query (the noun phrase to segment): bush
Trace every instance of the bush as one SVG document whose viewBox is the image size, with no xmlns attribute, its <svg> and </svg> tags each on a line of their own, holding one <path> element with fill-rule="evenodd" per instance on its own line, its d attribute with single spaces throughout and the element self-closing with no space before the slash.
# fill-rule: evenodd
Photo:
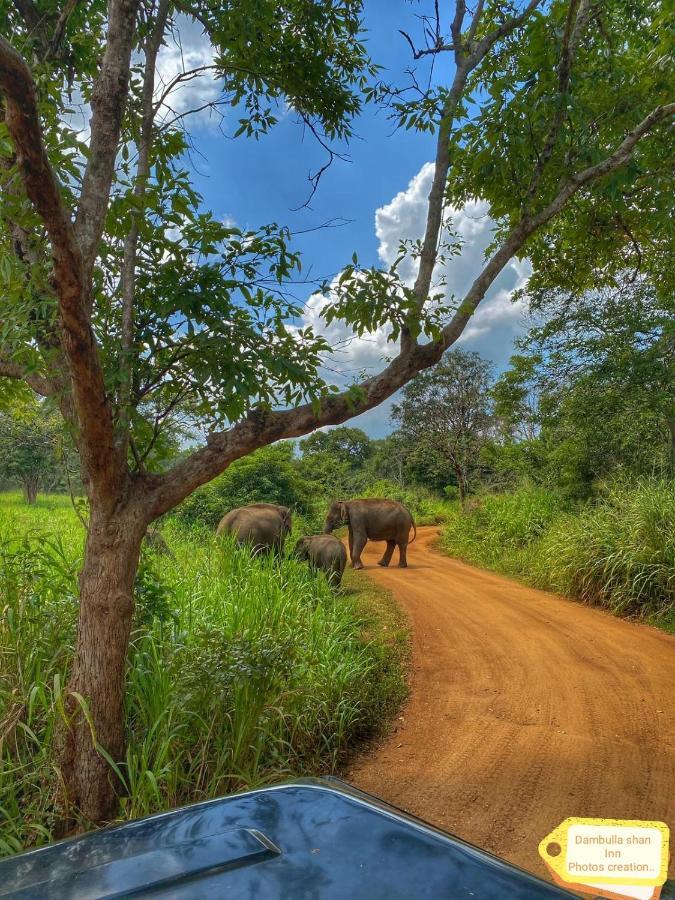
<svg viewBox="0 0 675 900">
<path fill-rule="evenodd" d="M 215 528 L 222 517 L 231 509 L 257 502 L 267 502 L 287 506 L 300 513 L 307 512 L 310 507 L 309 491 L 295 464 L 293 444 L 289 442 L 283 442 L 260 450 L 231 464 L 221 476 L 196 491 L 182 502 L 173 515 L 181 523 L 191 525 L 196 523 Z"/>
</svg>

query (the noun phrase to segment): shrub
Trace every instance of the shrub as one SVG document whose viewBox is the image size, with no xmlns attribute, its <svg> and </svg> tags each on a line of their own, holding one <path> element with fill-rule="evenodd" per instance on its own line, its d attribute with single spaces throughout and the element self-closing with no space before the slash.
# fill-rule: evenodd
<svg viewBox="0 0 675 900">
<path fill-rule="evenodd" d="M 257 502 L 267 502 L 287 506 L 301 513 L 307 511 L 311 505 L 308 488 L 295 465 L 293 444 L 289 442 L 283 442 L 260 450 L 242 459 L 234 461 L 221 476 L 196 491 L 180 504 L 173 515 L 176 519 L 184 524 L 191 525 L 196 523 L 215 528 L 222 517 L 231 509 Z"/>
</svg>

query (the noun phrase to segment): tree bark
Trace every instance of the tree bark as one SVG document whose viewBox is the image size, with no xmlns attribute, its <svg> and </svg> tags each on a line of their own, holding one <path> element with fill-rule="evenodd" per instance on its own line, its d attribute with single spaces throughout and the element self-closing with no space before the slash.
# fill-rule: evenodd
<svg viewBox="0 0 675 900">
<path fill-rule="evenodd" d="M 36 502 L 38 491 L 38 481 L 31 479 L 26 479 L 23 484 L 24 499 L 28 505 L 32 505 Z"/>
<path fill-rule="evenodd" d="M 64 831 L 70 830 L 77 820 L 98 824 L 115 818 L 117 810 L 118 779 L 110 765 L 97 748 L 102 747 L 116 764 L 123 760 L 125 747 L 124 696 L 127 653 L 132 622 L 134 582 L 146 523 L 138 506 L 115 507 L 114 514 L 93 505 L 91 514 L 83 567 L 80 577 L 80 606 L 74 666 L 67 689 L 66 705 L 69 721 L 64 731 L 61 761 L 65 790 Z M 85 714 L 80 698 L 87 704 Z"/>
<path fill-rule="evenodd" d="M 466 498 L 467 490 L 465 474 L 461 465 L 455 460 L 453 460 L 453 465 L 457 481 L 460 504 L 463 510 L 466 504 Z"/>
</svg>

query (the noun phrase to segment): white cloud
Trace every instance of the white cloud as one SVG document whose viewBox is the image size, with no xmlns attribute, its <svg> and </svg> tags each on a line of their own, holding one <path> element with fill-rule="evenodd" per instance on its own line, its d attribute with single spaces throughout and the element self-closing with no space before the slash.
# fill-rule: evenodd
<svg viewBox="0 0 675 900">
<path fill-rule="evenodd" d="M 523 285 L 529 274 L 529 263 L 512 260 L 498 276 L 457 343 L 467 349 L 476 351 L 500 368 L 505 364 L 512 351 L 514 338 L 523 330 L 524 307 L 511 301 L 512 292 Z M 446 219 L 452 231 L 463 243 L 461 254 L 450 258 L 436 274 L 446 297 L 454 296 L 459 302 L 482 269 L 485 259 L 485 252 L 493 237 L 493 224 L 486 201 L 472 201 L 460 209 L 449 210 Z M 433 164 L 427 163 L 391 201 L 377 210 L 375 216 L 375 230 L 379 243 L 378 252 L 382 265 L 389 266 L 398 258 L 401 240 L 417 240 L 422 238 L 426 221 L 428 196 L 433 175 Z M 354 338 L 349 328 L 335 321 L 327 327 L 319 315 L 326 300 L 314 295 L 307 303 L 303 324 L 312 324 L 316 332 L 322 333 L 331 345 L 340 348 L 332 362 L 344 378 L 352 378 L 364 369 L 372 375 L 383 366 L 386 358 L 396 354 L 396 346 L 387 340 L 388 329 L 383 328 L 361 338 Z M 353 421 L 373 434 L 386 433 L 390 403 L 382 406 Z M 399 272 L 406 283 L 412 286 L 417 272 L 417 262 L 409 258 L 400 263 Z"/>
<path fill-rule="evenodd" d="M 208 67 L 214 65 L 214 50 L 208 37 L 204 34 L 200 25 L 187 17 L 179 15 L 172 33 L 167 34 L 166 41 L 160 50 L 157 61 L 155 97 L 157 101 L 178 76 L 186 76 L 186 80 L 179 82 L 171 91 L 165 102 L 164 120 L 170 120 L 176 115 L 199 109 L 218 99 L 221 92 L 220 81 Z M 206 109 L 197 115 L 197 120 L 203 123 L 209 119 L 210 111 Z M 192 73 L 203 68 L 207 70 L 187 77 L 185 73 Z"/>
<path fill-rule="evenodd" d="M 495 358 L 489 349 L 491 336 L 495 351 L 498 344 L 500 361 L 504 344 L 511 345 L 515 331 L 519 328 L 524 311 L 522 305 L 511 301 L 512 292 L 523 285 L 529 273 L 529 265 L 513 259 L 496 279 L 458 342 L 472 349 L 478 349 L 489 358 Z M 463 244 L 460 255 L 451 257 L 436 273 L 437 281 L 443 282 L 442 290 L 446 297 L 454 296 L 459 300 L 464 296 L 481 270 L 485 260 L 485 252 L 493 237 L 493 222 L 489 215 L 489 205 L 484 201 L 469 201 L 462 209 L 451 208 L 444 217 L 448 226 Z M 419 239 L 423 236 L 426 219 L 428 196 L 433 175 L 433 165 L 428 162 L 410 182 L 406 190 L 399 192 L 391 202 L 376 211 L 376 233 L 379 240 L 378 254 L 385 265 L 393 264 L 398 255 L 401 239 Z M 413 283 L 417 268 L 415 261 L 406 260 L 402 274 L 409 284 Z M 474 345 L 480 337 L 480 348 Z"/>
</svg>

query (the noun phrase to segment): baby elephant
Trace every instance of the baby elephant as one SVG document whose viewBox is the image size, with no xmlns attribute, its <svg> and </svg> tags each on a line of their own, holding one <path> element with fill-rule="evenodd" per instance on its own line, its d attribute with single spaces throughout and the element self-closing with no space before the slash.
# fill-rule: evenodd
<svg viewBox="0 0 675 900">
<path fill-rule="evenodd" d="M 301 537 L 296 546 L 296 553 L 301 559 L 308 560 L 312 569 L 324 571 L 332 587 L 340 586 L 347 559 L 346 549 L 342 543 L 332 535 L 323 535 Z"/>
</svg>

